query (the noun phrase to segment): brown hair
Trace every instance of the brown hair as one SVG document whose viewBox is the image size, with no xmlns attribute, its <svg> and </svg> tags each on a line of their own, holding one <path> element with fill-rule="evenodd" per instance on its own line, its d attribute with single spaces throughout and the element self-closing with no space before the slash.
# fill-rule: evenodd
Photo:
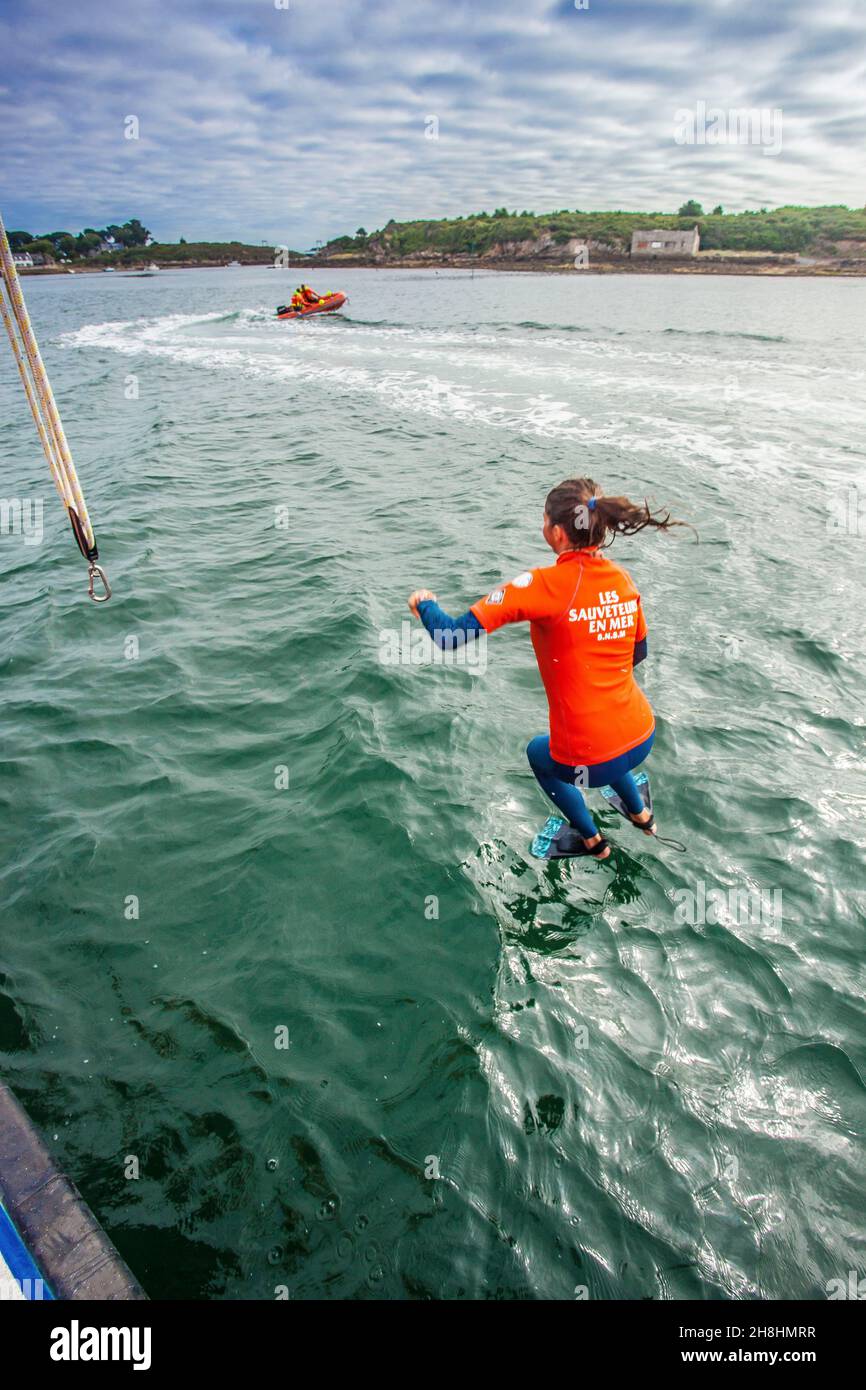
<svg viewBox="0 0 866 1390">
<path fill-rule="evenodd" d="M 608 497 L 603 495 L 597 483 L 588 477 L 563 481 L 548 494 L 545 504 L 545 512 L 550 522 L 562 526 L 574 548 L 600 547 L 610 545 L 617 534 L 632 535 L 648 527 L 666 531 L 675 526 L 683 526 L 689 523 L 671 519 L 669 511 L 652 511 L 646 498 L 641 505 L 624 496 Z"/>
</svg>

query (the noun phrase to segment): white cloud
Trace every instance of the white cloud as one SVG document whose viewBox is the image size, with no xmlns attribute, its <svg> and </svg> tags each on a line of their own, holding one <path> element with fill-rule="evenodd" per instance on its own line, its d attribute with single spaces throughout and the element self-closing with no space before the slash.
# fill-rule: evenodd
<svg viewBox="0 0 866 1390">
<path fill-rule="evenodd" d="M 141 0 L 133 8 L 82 0 L 71 11 L 43 0 L 22 0 L 0 27 L 0 49 L 6 54 L 0 108 L 7 139 L 2 198 L 7 223 L 37 230 L 139 216 L 163 239 L 237 235 L 306 247 L 315 237 L 380 225 L 389 217 L 438 216 L 494 207 L 674 208 L 686 195 L 733 208 L 790 202 L 864 203 L 866 9 L 852 0 L 784 0 L 758 7 L 727 0 L 592 0 L 588 11 L 576 11 L 571 0 L 517 0 L 350 4 L 340 0 L 292 0 L 288 11 L 264 0 Z M 783 153 L 770 159 L 753 146 L 679 147 L 673 140 L 675 112 L 700 100 L 721 107 L 779 107 L 784 113 Z M 123 139 L 123 119 L 133 113 L 142 122 L 139 142 Z M 440 119 L 440 140 L 424 139 L 424 121 L 432 113 Z"/>
</svg>

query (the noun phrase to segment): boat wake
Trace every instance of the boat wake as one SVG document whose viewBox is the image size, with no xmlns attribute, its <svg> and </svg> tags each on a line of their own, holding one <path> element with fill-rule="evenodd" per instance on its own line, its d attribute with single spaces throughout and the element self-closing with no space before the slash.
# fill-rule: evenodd
<svg viewBox="0 0 866 1390">
<path fill-rule="evenodd" d="M 64 349 L 161 358 L 182 368 L 232 374 L 293 391 L 321 390 L 328 398 L 359 398 L 398 416 L 418 415 L 514 432 L 526 436 L 603 445 L 640 454 L 674 450 L 738 468 L 760 441 L 743 428 L 743 404 L 761 406 L 748 417 L 794 416 L 819 439 L 830 399 L 837 419 L 846 421 L 856 409 L 847 379 L 836 388 L 832 368 L 784 360 L 759 348 L 745 359 L 741 341 L 708 352 L 684 345 L 681 351 L 661 346 L 657 333 L 624 340 L 619 333 L 552 325 L 544 334 L 538 324 L 414 325 L 320 315 L 309 333 L 307 322 L 280 323 L 269 306 L 90 323 L 58 339 Z M 762 468 L 795 463 L 765 448 Z M 724 335 L 761 340 L 761 335 Z"/>
</svg>

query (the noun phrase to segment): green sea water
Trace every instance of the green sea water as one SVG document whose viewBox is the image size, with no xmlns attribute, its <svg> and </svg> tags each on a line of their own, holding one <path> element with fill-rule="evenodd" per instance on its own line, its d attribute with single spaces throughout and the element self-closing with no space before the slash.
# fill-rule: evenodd
<svg viewBox="0 0 866 1390">
<path fill-rule="evenodd" d="M 13 1087 L 153 1298 L 548 1299 L 825 1298 L 829 1281 L 863 1269 L 864 1037 L 864 597 L 866 593 L 866 285 L 863 281 L 331 271 L 317 288 L 349 292 L 343 315 L 298 324 L 273 320 L 295 277 L 266 269 L 29 279 L 24 287 L 115 593 L 96 608 L 7 352 L 0 354 L 0 498 L 44 500 L 44 539 L 0 534 L 0 660 L 4 682 L 0 767 L 0 1075 Z M 650 767 L 661 831 L 687 844 L 682 856 L 639 835 L 589 794 L 617 848 L 609 864 L 532 860 L 527 845 L 549 810 L 526 765 L 524 746 L 547 720 L 526 628 L 491 638 L 485 668 L 382 659 L 402 638 L 408 592 L 429 585 L 452 613 L 547 554 L 539 530 L 545 492 L 573 474 L 668 505 L 700 535 L 640 536 L 614 547 L 643 592 L 651 654 L 640 675 L 659 722 Z"/>
</svg>

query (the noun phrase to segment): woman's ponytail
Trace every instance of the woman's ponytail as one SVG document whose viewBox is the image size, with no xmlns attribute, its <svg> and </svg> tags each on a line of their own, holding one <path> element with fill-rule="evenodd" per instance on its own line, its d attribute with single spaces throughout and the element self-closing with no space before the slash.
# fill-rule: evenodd
<svg viewBox="0 0 866 1390">
<path fill-rule="evenodd" d="M 616 535 L 632 535 L 648 527 L 664 531 L 689 524 L 672 519 L 669 511 L 652 511 L 646 498 L 641 505 L 624 496 L 610 497 L 602 495 L 594 479 L 582 478 L 563 481 L 548 494 L 545 504 L 545 513 L 551 523 L 561 526 L 575 548 L 601 547 L 611 544 Z"/>
</svg>

